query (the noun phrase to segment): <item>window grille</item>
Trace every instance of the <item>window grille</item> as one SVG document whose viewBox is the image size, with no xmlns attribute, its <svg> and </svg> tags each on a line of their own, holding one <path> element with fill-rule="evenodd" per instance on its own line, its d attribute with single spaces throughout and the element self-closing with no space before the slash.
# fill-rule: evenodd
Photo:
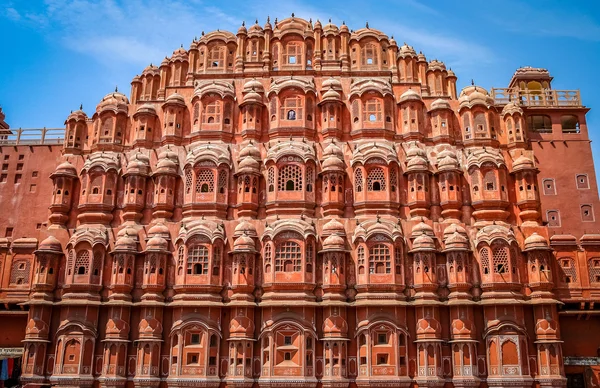
<svg viewBox="0 0 600 388">
<path fill-rule="evenodd" d="M 274 191 L 275 169 L 274 167 L 270 167 L 268 171 L 268 190 L 269 192 L 273 192 Z"/>
<path fill-rule="evenodd" d="M 278 191 L 300 191 L 303 189 L 302 178 L 302 174 L 301 167 L 297 165 L 285 165 L 279 170 L 278 183 Z"/>
<path fill-rule="evenodd" d="M 377 273 L 381 274 L 384 273 L 388 274 L 391 273 L 391 258 L 390 254 L 389 247 L 383 244 L 377 244 L 370 248 L 369 255 L 369 265 L 370 273 Z"/>
<path fill-rule="evenodd" d="M 600 283 L 600 258 L 591 258 L 588 262 L 588 268 L 590 283 L 596 283 L 596 284 Z"/>
<path fill-rule="evenodd" d="M 196 184 L 196 193 L 214 192 L 214 172 L 209 169 L 201 169 L 197 171 Z"/>
<path fill-rule="evenodd" d="M 494 246 L 492 249 L 493 262 L 494 268 L 493 266 L 494 273 L 510 273 L 509 262 L 509 251 L 507 247 L 503 246 Z"/>
<path fill-rule="evenodd" d="M 362 192 L 363 188 L 363 175 L 362 170 L 361 168 L 357 168 L 355 172 L 355 188 L 356 192 Z"/>
<path fill-rule="evenodd" d="M 275 270 L 279 272 L 300 272 L 302 269 L 302 256 L 300 246 L 298 243 L 291 241 L 286 241 L 277 245 L 275 253 Z"/>
<path fill-rule="evenodd" d="M 382 114 L 381 101 L 377 99 L 373 98 L 366 101 L 364 105 L 363 114 L 363 122 L 369 122 L 382 121 Z"/>
<path fill-rule="evenodd" d="M 214 101 L 214 102 L 207 104 L 204 109 L 203 119 L 203 123 L 208 124 L 216 123 L 220 123 L 222 114 L 221 107 L 221 101 Z"/>
<path fill-rule="evenodd" d="M 18 260 L 13 262 L 10 279 L 10 284 L 14 284 L 18 285 L 29 284 L 30 268 L 30 261 L 26 260 Z"/>
<path fill-rule="evenodd" d="M 90 256 L 89 251 L 85 250 L 77 253 L 75 263 L 75 273 L 80 275 L 87 274 L 89 273 L 90 263 Z"/>
<path fill-rule="evenodd" d="M 187 264 L 187 274 L 208 274 L 208 259 L 209 253 L 208 249 L 204 246 L 200 245 L 194 245 L 188 249 Z"/>
<path fill-rule="evenodd" d="M 219 172 L 218 189 L 220 194 L 222 194 L 226 192 L 227 186 L 228 175 L 226 170 L 220 170 Z"/>
<path fill-rule="evenodd" d="M 191 169 L 187 169 L 185 173 L 185 190 L 186 194 L 189 194 L 191 192 L 192 186 L 192 173 Z"/>
<path fill-rule="evenodd" d="M 384 170 L 378 167 L 376 167 L 369 170 L 367 180 L 367 191 L 382 191 L 386 190 L 386 184 Z"/>
</svg>

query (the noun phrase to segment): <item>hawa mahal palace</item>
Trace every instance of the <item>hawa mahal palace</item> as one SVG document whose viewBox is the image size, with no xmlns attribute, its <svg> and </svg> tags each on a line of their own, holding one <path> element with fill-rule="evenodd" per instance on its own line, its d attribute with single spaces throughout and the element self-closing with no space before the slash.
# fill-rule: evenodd
<svg viewBox="0 0 600 388">
<path fill-rule="evenodd" d="M 67 117 L 64 129 L 12 130 L 0 113 L 0 203 L 0 351 L 20 356 L 22 385 L 90 388 L 281 387 L 592 387 L 598 384 L 600 333 L 600 226 L 595 215 L 600 207 L 584 106 L 577 90 L 554 90 L 548 70 L 528 67 L 517 69 L 506 88 L 485 89 L 474 84 L 457 93 L 454 71 L 378 30 L 292 18 L 240 27 L 236 34 L 220 30 L 205 34 L 133 78 L 129 96 L 116 90 L 103 97 L 93 112 L 74 111 Z"/>
</svg>

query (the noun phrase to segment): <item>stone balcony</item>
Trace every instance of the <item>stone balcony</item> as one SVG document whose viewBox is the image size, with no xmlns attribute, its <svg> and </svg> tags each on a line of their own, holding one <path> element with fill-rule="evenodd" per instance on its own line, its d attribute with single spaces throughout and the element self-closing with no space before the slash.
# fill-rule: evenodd
<svg viewBox="0 0 600 388">
<path fill-rule="evenodd" d="M 492 96 L 496 105 L 505 105 L 510 102 L 515 102 L 524 107 L 545 108 L 568 107 L 583 107 L 579 90 L 559 90 L 545 89 L 537 91 L 531 90 L 524 90 L 513 88 L 492 88 Z"/>
</svg>

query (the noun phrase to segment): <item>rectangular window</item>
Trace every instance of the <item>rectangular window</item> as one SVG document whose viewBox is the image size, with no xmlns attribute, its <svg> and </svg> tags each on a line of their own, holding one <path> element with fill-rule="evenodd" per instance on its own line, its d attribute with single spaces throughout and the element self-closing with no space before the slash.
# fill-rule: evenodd
<svg viewBox="0 0 600 388">
<path fill-rule="evenodd" d="M 7 227 L 5 233 L 5 237 L 12 237 L 13 233 L 13 227 Z"/>
<path fill-rule="evenodd" d="M 377 337 L 377 344 L 380 345 L 387 344 L 387 335 L 384 333 L 379 333 Z"/>
<path fill-rule="evenodd" d="M 284 355 L 284 360 L 287 361 L 291 360 L 291 353 L 289 352 L 285 352 Z"/>
<path fill-rule="evenodd" d="M 576 176 L 576 181 L 577 189 L 588 189 L 590 188 L 587 174 L 579 174 L 577 175 Z"/>
<path fill-rule="evenodd" d="M 17 171 L 21 171 L 23 168 L 23 163 L 18 163 L 16 169 Z"/>
<path fill-rule="evenodd" d="M 15 177 L 14 183 L 17 184 L 19 184 L 20 183 L 22 178 L 22 174 L 16 174 Z"/>
<path fill-rule="evenodd" d="M 285 336 L 284 339 L 284 345 L 292 345 L 292 337 L 290 336 Z"/>
<path fill-rule="evenodd" d="M 24 155 L 22 154 L 18 156 L 18 160 L 23 160 L 24 159 Z"/>
<path fill-rule="evenodd" d="M 387 365 L 388 363 L 388 354 L 382 355 L 381 354 L 377 356 L 377 365 Z"/>
<path fill-rule="evenodd" d="M 0 183 L 6 183 L 7 181 L 7 174 L 0 174 Z"/>
<path fill-rule="evenodd" d="M 192 334 L 191 337 L 191 344 L 200 344 L 200 335 L 198 334 Z"/>
<path fill-rule="evenodd" d="M 36 192 L 36 186 L 35 184 L 31 184 L 30 187 L 30 188 L 29 192 L 34 193 Z"/>
<path fill-rule="evenodd" d="M 34 171 L 33 170 L 32 175 L 33 178 L 38 177 L 38 171 Z"/>
<path fill-rule="evenodd" d="M 542 180 L 543 190 L 544 195 L 556 195 L 556 188 L 554 179 L 550 178 L 548 178 Z"/>
</svg>

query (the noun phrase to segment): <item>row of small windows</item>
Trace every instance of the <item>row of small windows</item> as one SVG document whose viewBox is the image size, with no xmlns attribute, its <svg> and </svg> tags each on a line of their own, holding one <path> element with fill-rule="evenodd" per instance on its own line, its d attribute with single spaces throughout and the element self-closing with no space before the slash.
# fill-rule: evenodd
<svg viewBox="0 0 600 388">
<path fill-rule="evenodd" d="M 591 222 L 595 221 L 595 217 L 592 205 L 588 204 L 580 205 L 580 216 L 582 222 Z M 549 210 L 546 212 L 547 222 L 548 227 L 561 227 L 561 218 L 559 210 L 555 209 L 556 210 Z"/>
<path fill-rule="evenodd" d="M 542 180 L 543 188 L 544 195 L 556 195 L 557 193 L 555 180 L 552 178 L 546 178 Z M 589 179 L 587 174 L 577 174 L 575 177 L 576 188 L 582 190 L 590 189 Z"/>
<path fill-rule="evenodd" d="M 546 115 L 532 115 L 527 117 L 527 125 L 529 130 L 533 132 L 546 133 L 552 133 L 552 121 L 550 117 Z M 563 133 L 580 133 L 580 126 L 578 117 L 574 115 L 562 115 L 561 118 L 561 127 Z"/>
</svg>

